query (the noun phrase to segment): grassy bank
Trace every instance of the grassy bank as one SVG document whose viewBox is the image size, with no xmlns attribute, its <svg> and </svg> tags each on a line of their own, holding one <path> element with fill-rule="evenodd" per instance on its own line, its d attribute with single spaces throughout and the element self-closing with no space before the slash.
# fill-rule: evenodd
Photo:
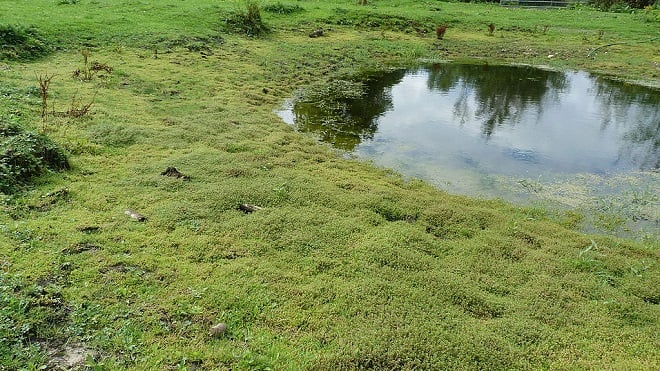
<svg viewBox="0 0 660 371">
<path fill-rule="evenodd" d="M 49 89 L 46 133 L 68 153 L 71 170 L 42 176 L 22 192 L 4 197 L 0 226 L 0 365 L 6 369 L 50 367 L 95 367 L 101 369 L 352 369 L 357 368 L 494 369 L 583 368 L 648 369 L 658 368 L 658 243 L 582 235 L 573 229 L 580 219 L 571 214 L 550 217 L 547 211 L 449 195 L 419 181 L 404 181 L 399 175 L 343 156 L 284 125 L 273 111 L 299 87 L 430 60 L 478 60 L 490 63 L 523 63 L 585 69 L 658 86 L 660 48 L 657 9 L 630 14 L 601 13 L 587 9 L 538 11 L 486 5 L 384 0 L 362 7 L 351 1 L 262 1 L 260 15 L 271 32 L 259 37 L 247 37 L 229 21 L 245 10 L 243 2 L 173 1 L 0 1 L 6 23 L 33 26 L 52 53 L 32 60 L 0 62 L 0 114 L 36 131 L 44 127 L 37 76 L 54 76 Z M 228 330 L 220 337 L 209 336 L 210 325 L 225 322 Z M 185 179 L 160 175 L 170 165 L 189 177 Z M 264 208 L 250 214 L 238 210 L 238 204 L 253 204 Z M 434 38 L 437 24 L 449 25 L 443 41 Z M 147 217 L 140 223 L 124 213 L 129 208 Z M 325 36 L 312 39 L 307 34 L 321 26 Z M 84 115 L 65 114 L 91 104 Z M 488 36 L 488 23 L 497 25 L 493 36 Z"/>
</svg>

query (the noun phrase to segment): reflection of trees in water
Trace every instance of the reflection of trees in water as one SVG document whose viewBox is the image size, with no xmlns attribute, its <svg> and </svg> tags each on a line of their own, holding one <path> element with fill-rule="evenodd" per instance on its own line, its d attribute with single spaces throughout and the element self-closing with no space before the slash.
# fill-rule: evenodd
<svg viewBox="0 0 660 371">
<path fill-rule="evenodd" d="M 324 99 L 332 101 L 332 108 L 328 109 L 328 105 L 317 102 L 297 102 L 293 109 L 297 129 L 303 132 L 312 132 L 317 134 L 323 142 L 331 143 L 337 148 L 352 151 L 365 139 L 372 139 L 378 127 L 378 118 L 392 107 L 391 87 L 399 83 L 406 74 L 406 70 L 400 70 L 369 80 L 365 84 L 364 94 L 359 98 L 324 97 Z"/>
<path fill-rule="evenodd" d="M 605 130 L 615 123 L 624 125 L 625 134 L 623 138 L 624 142 L 619 153 L 619 158 L 629 158 L 631 162 L 638 166 L 643 170 L 660 169 L 660 92 L 637 85 L 626 84 L 598 77 L 593 79 L 595 95 L 600 104 L 600 109 L 603 114 L 603 121 L 601 125 L 601 130 Z"/>
<path fill-rule="evenodd" d="M 463 123 L 470 121 L 472 114 L 469 99 L 473 93 L 478 104 L 474 115 L 483 120 L 482 133 L 488 137 L 493 134 L 496 128 L 506 123 L 514 125 L 520 121 L 522 115 L 528 107 L 534 107 L 540 111 L 542 98 L 550 91 L 563 89 L 566 83 L 566 76 L 561 73 L 525 67 L 514 68 L 506 66 L 468 65 L 445 65 L 437 64 L 428 69 L 428 85 L 429 89 L 447 92 L 456 89 L 460 94 L 454 105 L 454 115 Z M 316 102 L 297 102 L 294 108 L 295 121 L 300 131 L 317 133 L 322 141 L 331 143 L 336 147 L 347 150 L 352 150 L 363 140 L 372 138 L 377 129 L 377 119 L 392 106 L 391 87 L 399 83 L 408 71 L 401 70 L 367 81 L 365 94 L 360 99 L 350 99 L 338 98 L 333 101 L 333 108 L 329 109 Z"/>
<path fill-rule="evenodd" d="M 534 106 L 539 112 L 542 108 L 541 101 L 549 92 L 563 90 L 567 83 L 566 77 L 563 73 L 543 70 L 529 67 L 519 67 L 479 65 L 443 65 L 437 64 L 430 69 L 427 84 L 429 89 L 447 92 L 454 89 L 460 94 L 454 105 L 454 115 L 463 123 L 467 122 L 472 114 L 468 100 L 473 91 L 477 105 L 474 115 L 482 121 L 482 133 L 487 137 L 491 136 L 496 128 L 506 123 L 514 125 L 520 122 L 522 114 L 529 108 Z"/>
<path fill-rule="evenodd" d="M 429 89 L 450 93 L 457 98 L 453 106 L 455 119 L 464 124 L 473 121 L 475 117 L 481 122 L 481 133 L 488 138 L 502 125 L 517 125 L 524 118 L 523 113 L 535 110 L 540 117 L 544 105 L 558 101 L 562 92 L 566 91 L 569 84 L 569 76 L 563 73 L 522 67 L 438 64 L 419 71 L 428 73 L 427 85 Z M 330 143 L 338 148 L 351 151 L 364 140 L 372 139 L 377 129 L 379 117 L 392 107 L 391 87 L 400 82 L 409 71 L 401 70 L 368 80 L 361 95 L 342 94 L 335 89 L 335 96 L 326 97 L 314 102 L 297 102 L 293 110 L 296 124 L 300 131 L 317 133 L 322 141 Z M 593 78 L 593 89 L 584 97 L 593 95 L 600 104 L 600 110 L 603 115 L 602 130 L 606 130 L 612 125 L 626 125 L 618 130 L 625 133 L 620 149 L 620 160 L 631 162 L 642 169 L 660 169 L 660 94 L 656 91 L 633 85 L 628 85 L 601 78 Z"/>
</svg>

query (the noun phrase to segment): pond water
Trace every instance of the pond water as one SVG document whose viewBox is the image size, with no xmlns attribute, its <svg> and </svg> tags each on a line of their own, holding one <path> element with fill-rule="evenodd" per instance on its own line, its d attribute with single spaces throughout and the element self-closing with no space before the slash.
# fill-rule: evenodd
<svg viewBox="0 0 660 371">
<path fill-rule="evenodd" d="M 427 67 L 396 71 L 368 79 L 362 87 L 362 95 L 333 99 L 331 104 L 318 99 L 299 99 L 279 115 L 300 131 L 315 133 L 321 140 L 358 157 L 371 160 L 378 165 L 394 169 L 409 177 L 424 179 L 449 192 L 484 197 L 499 197 L 510 201 L 527 203 L 536 201 L 581 208 L 597 207 L 607 212 L 627 214 L 638 227 L 656 234 L 660 217 L 658 195 L 660 191 L 660 91 L 614 81 L 582 72 L 561 72 L 521 66 L 505 66 L 437 64 Z M 630 212 L 631 203 L 642 204 Z"/>
</svg>

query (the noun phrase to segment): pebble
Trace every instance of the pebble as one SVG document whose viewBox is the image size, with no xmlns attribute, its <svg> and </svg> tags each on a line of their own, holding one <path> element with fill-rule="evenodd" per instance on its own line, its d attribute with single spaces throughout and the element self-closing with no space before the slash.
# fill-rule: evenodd
<svg viewBox="0 0 660 371">
<path fill-rule="evenodd" d="M 223 335 L 226 330 L 227 327 L 225 323 L 220 323 L 216 325 L 215 325 L 210 328 L 210 334 L 213 336 L 218 337 Z"/>
</svg>

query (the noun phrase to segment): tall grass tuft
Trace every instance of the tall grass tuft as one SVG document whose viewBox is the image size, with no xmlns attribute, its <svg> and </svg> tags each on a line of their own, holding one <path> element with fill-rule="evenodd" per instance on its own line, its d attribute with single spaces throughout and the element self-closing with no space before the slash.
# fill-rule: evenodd
<svg viewBox="0 0 660 371">
<path fill-rule="evenodd" d="M 258 4 L 254 1 L 248 0 L 246 3 L 246 7 L 245 11 L 241 11 L 231 14 L 226 20 L 227 31 L 229 32 L 245 34 L 251 37 L 256 37 L 267 33 L 271 30 L 263 21 L 261 17 L 261 10 Z"/>
</svg>

